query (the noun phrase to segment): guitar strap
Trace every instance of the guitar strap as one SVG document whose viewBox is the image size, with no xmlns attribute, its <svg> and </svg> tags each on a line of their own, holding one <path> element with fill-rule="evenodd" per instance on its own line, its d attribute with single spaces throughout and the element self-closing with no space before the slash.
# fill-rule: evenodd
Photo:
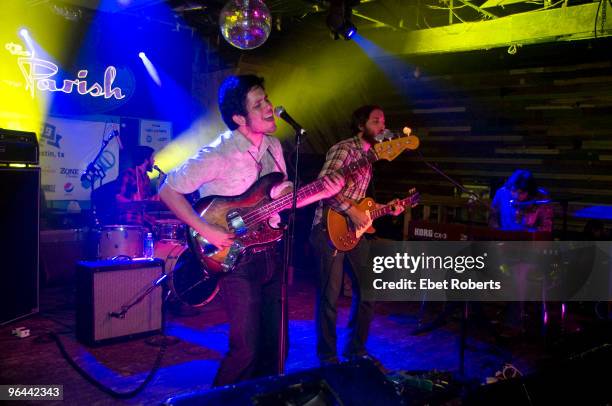
<svg viewBox="0 0 612 406">
<path fill-rule="evenodd" d="M 273 161 L 275 165 L 278 170 L 278 171 L 282 173 L 282 168 L 275 157 L 274 156 L 270 150 L 270 148 L 267 148 L 267 153 L 269 154 Z"/>
<path fill-rule="evenodd" d="M 257 180 L 259 180 L 261 176 L 261 173 L 263 169 L 263 165 L 262 163 L 265 158 L 266 154 L 258 161 L 257 160 L 253 154 L 249 151 L 247 151 L 252 158 L 255 162 L 257 166 L 258 171 L 257 174 Z M 274 156 L 271 152 L 269 148 L 266 148 L 266 153 L 271 157 L 273 161 L 275 166 L 279 169 L 279 172 L 282 172 L 281 168 L 278 162 Z"/>
</svg>

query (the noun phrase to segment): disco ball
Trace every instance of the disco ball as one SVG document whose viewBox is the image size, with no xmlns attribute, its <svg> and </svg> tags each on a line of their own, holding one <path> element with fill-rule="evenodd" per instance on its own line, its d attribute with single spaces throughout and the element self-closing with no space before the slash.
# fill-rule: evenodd
<svg viewBox="0 0 612 406">
<path fill-rule="evenodd" d="M 219 19 L 220 30 L 224 38 L 232 45 L 241 49 L 253 49 L 263 44 L 269 36 L 271 29 L 271 18 L 270 11 L 262 0 L 230 0 L 224 7 L 221 12 Z"/>
</svg>

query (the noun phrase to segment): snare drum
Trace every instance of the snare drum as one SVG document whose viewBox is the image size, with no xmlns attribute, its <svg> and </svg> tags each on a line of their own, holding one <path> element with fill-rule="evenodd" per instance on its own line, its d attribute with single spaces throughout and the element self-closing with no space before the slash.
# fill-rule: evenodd
<svg viewBox="0 0 612 406">
<path fill-rule="evenodd" d="M 186 225 L 179 220 L 173 219 L 160 219 L 155 221 L 153 228 L 154 234 L 157 240 L 168 240 L 185 241 Z"/>
<path fill-rule="evenodd" d="M 102 259 L 111 259 L 118 256 L 126 256 L 134 258 L 143 256 L 143 243 L 145 231 L 142 227 L 135 225 L 107 225 L 102 228 L 99 241 L 99 257 Z"/>
<path fill-rule="evenodd" d="M 196 307 L 201 307 L 213 300 L 219 290 L 218 281 L 218 276 L 209 274 L 194 254 L 190 251 L 186 245 L 174 240 L 162 240 L 155 243 L 155 257 L 163 259 L 165 263 L 165 274 L 168 275 L 169 286 L 171 290 L 181 302 Z"/>
</svg>

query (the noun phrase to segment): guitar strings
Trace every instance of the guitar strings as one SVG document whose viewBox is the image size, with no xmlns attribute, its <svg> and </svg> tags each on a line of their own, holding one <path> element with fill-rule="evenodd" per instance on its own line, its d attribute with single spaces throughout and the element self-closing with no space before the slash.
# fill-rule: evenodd
<svg viewBox="0 0 612 406">
<path fill-rule="evenodd" d="M 272 214 L 276 211 L 278 211 L 288 203 L 289 198 L 293 199 L 293 193 L 289 193 L 279 199 L 262 206 L 243 216 L 243 220 L 245 224 L 250 223 L 251 225 L 267 219 Z M 367 156 L 359 160 L 349 164 L 345 168 L 341 168 L 338 172 L 342 172 L 346 177 L 346 174 L 354 171 L 372 160 L 373 156 Z M 315 193 L 320 192 L 324 188 L 322 179 L 318 179 L 318 180 L 305 187 L 298 190 L 298 197 L 305 194 L 309 195 L 311 191 L 309 189 L 314 188 Z"/>
<path fill-rule="evenodd" d="M 262 206 L 244 215 L 242 219 L 247 226 L 251 226 L 269 218 L 273 214 L 279 211 L 286 206 L 293 197 L 293 193 L 290 193 L 278 199 Z M 365 157 L 361 159 L 348 164 L 347 166 L 338 170 L 340 172 L 345 176 L 349 173 L 358 169 L 362 166 L 377 159 L 376 155 L 368 153 Z M 320 192 L 324 187 L 322 178 L 298 190 L 298 198 L 302 197 L 306 194 L 308 197 L 312 192 L 316 193 Z"/>
</svg>

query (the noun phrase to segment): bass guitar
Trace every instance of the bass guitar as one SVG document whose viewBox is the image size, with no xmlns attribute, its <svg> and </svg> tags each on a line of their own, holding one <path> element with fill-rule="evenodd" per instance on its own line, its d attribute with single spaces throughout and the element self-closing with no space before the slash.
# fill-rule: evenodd
<svg viewBox="0 0 612 406">
<path fill-rule="evenodd" d="M 355 207 L 362 212 L 367 214 L 370 219 L 366 226 L 359 228 L 355 227 L 347 216 L 332 209 L 327 210 L 327 228 L 329 241 L 337 250 L 343 252 L 352 250 L 358 243 L 363 235 L 366 233 L 370 234 L 376 232 L 372 226 L 372 222 L 379 217 L 393 213 L 394 209 L 394 205 L 386 205 L 377 209 L 374 208 L 376 203 L 370 198 L 363 198 Z M 404 207 L 414 207 L 418 204 L 420 197 L 419 193 L 414 188 L 409 191 L 408 197 L 397 202 L 397 205 Z"/>
<path fill-rule="evenodd" d="M 206 273 L 230 272 L 235 266 L 239 258 L 247 249 L 264 246 L 280 240 L 283 235 L 284 229 L 272 227 L 267 220 L 292 205 L 293 192 L 274 199 L 270 197 L 271 188 L 283 180 L 283 173 L 271 173 L 261 178 L 242 194 L 237 196 L 210 196 L 200 199 L 194 206 L 195 211 L 208 223 L 217 225 L 234 234 L 235 238 L 231 246 L 220 251 L 193 228 L 189 227 L 187 234 L 189 246 L 204 266 Z M 337 171 L 342 175 L 346 176 L 372 162 L 383 159 L 391 161 L 406 149 L 415 150 L 419 145 L 419 139 L 414 136 L 407 136 L 375 144 L 362 159 L 351 163 Z M 297 194 L 298 202 L 321 192 L 324 188 L 323 179 L 319 179 L 298 189 Z"/>
</svg>

